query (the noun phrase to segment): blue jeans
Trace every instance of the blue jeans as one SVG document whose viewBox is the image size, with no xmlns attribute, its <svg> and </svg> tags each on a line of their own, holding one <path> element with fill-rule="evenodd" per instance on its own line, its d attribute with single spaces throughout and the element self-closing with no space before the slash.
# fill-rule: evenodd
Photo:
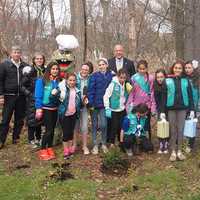
<svg viewBox="0 0 200 200">
<path fill-rule="evenodd" d="M 104 108 L 102 109 L 95 109 L 92 113 L 91 115 L 92 119 L 92 137 L 93 145 L 97 145 L 97 140 L 96 135 L 97 137 L 97 132 L 98 126 L 101 132 L 101 140 L 102 144 L 106 145 L 107 135 L 107 120 L 105 114 L 105 110 Z"/>
</svg>

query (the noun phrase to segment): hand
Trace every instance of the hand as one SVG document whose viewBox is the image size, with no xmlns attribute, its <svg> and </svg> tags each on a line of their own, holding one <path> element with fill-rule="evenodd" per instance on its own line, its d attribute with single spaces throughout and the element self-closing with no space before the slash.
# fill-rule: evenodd
<svg viewBox="0 0 200 200">
<path fill-rule="evenodd" d="M 110 108 L 106 108 L 105 110 L 105 114 L 107 118 L 111 118 L 112 114 L 112 112 Z"/>
<path fill-rule="evenodd" d="M 165 113 L 160 113 L 160 119 L 162 120 L 166 119 L 166 117 Z"/>
<path fill-rule="evenodd" d="M 60 96 L 60 101 L 62 101 L 63 102 L 65 98 L 65 92 L 63 91 L 61 91 Z"/>
<path fill-rule="evenodd" d="M 194 119 L 195 115 L 194 111 L 190 111 L 189 119 L 190 117 L 190 119 Z"/>
<path fill-rule="evenodd" d="M 156 118 L 157 114 L 156 112 L 152 112 L 151 115 L 152 117 Z"/>
<path fill-rule="evenodd" d="M 35 117 L 37 120 L 41 120 L 43 115 L 43 110 L 41 109 L 37 109 L 36 112 Z"/>
<path fill-rule="evenodd" d="M 127 107 L 127 114 L 133 113 L 132 112 L 133 108 L 134 107 L 132 103 L 130 103 Z"/>
<path fill-rule="evenodd" d="M 3 105 L 4 103 L 4 96 L 0 96 L 0 105 Z"/>
<path fill-rule="evenodd" d="M 54 88 L 51 92 L 52 95 L 56 95 L 58 92 L 58 90 Z"/>
<path fill-rule="evenodd" d="M 85 95 L 83 98 L 83 104 L 86 105 L 89 103 L 88 99 Z"/>
</svg>

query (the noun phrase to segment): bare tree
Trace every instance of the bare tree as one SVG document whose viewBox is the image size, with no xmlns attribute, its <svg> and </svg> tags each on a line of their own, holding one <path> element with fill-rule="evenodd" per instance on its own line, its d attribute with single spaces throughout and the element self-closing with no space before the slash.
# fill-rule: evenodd
<svg viewBox="0 0 200 200">
<path fill-rule="evenodd" d="M 108 18 L 110 9 L 109 9 L 111 1 L 112 0 L 100 0 L 101 5 L 103 10 L 102 27 L 103 43 L 104 41 L 103 50 L 103 54 L 105 57 L 109 57 L 111 56 L 110 53 L 110 48 L 111 44 L 109 38 L 110 33 L 109 32 L 109 23 Z"/>
<path fill-rule="evenodd" d="M 130 52 L 129 54 L 131 58 L 135 58 L 136 52 L 136 22 L 135 24 L 136 16 L 136 7 L 135 0 L 127 0 L 128 7 L 129 19 L 129 41 L 130 39 L 129 46 L 129 52 Z"/>
<path fill-rule="evenodd" d="M 86 3 L 85 0 L 70 0 L 70 4 L 71 20 L 70 27 L 71 31 L 78 39 L 80 47 L 75 51 L 76 55 L 77 66 L 80 66 L 83 62 L 85 58 L 86 52 L 85 52 L 86 50 L 85 45 L 86 45 L 85 41 L 86 29 L 85 24 L 86 26 L 85 17 L 85 7 Z"/>
<path fill-rule="evenodd" d="M 53 4 L 52 0 L 48 0 L 49 5 L 49 9 L 51 21 L 51 34 L 54 39 L 56 36 L 56 30 L 55 19 L 54 15 Z"/>
</svg>

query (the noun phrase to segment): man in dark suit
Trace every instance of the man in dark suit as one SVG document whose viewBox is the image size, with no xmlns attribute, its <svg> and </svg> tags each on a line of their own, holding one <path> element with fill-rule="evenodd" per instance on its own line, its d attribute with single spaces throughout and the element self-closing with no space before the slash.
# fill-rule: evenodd
<svg viewBox="0 0 200 200">
<path fill-rule="evenodd" d="M 135 70 L 135 69 L 133 61 L 130 60 L 125 57 L 124 56 L 124 50 L 122 45 L 118 44 L 116 46 L 115 44 L 114 51 L 114 57 L 108 60 L 109 68 L 112 71 L 116 73 L 121 69 L 125 69 L 129 78 L 134 74 L 136 73 Z"/>
</svg>

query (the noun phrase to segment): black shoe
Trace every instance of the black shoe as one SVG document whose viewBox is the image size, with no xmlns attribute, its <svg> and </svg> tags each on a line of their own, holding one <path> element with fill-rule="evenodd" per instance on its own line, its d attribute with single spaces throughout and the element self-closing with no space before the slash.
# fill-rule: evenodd
<svg viewBox="0 0 200 200">
<path fill-rule="evenodd" d="M 19 142 L 19 140 L 17 139 L 13 139 L 12 144 L 18 144 Z"/>
<path fill-rule="evenodd" d="M 4 146 L 4 143 L 0 142 L 0 148 L 1 150 Z"/>
</svg>

